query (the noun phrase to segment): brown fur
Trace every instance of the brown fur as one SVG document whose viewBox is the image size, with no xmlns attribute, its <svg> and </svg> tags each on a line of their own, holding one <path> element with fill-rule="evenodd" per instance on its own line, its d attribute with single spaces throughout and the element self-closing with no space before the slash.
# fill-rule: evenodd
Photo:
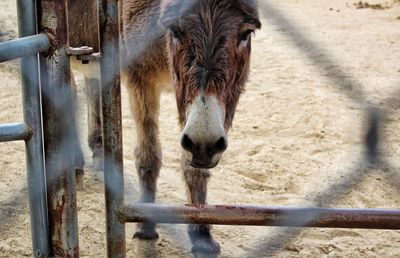
<svg viewBox="0 0 400 258">
<path fill-rule="evenodd" d="M 97 13 L 98 15 L 97 1 L 91 0 L 69 0 L 68 5 L 68 11 L 69 15 L 68 19 L 69 35 L 69 43 L 71 47 L 89 46 L 93 48 L 95 52 L 99 52 L 99 41 L 98 30 L 99 32 L 98 20 Z"/>
<path fill-rule="evenodd" d="M 184 17 L 175 22 L 183 34 L 182 40 L 177 44 L 173 44 L 173 39 L 169 36 L 168 43 L 170 61 L 173 73 L 173 83 L 175 88 L 180 121 L 183 125 L 185 121 L 186 108 L 198 94 L 199 89 L 204 89 L 207 94 L 217 96 L 221 103 L 226 104 L 226 114 L 225 127 L 230 128 L 240 93 L 244 90 L 244 84 L 248 77 L 251 46 L 250 42 L 245 50 L 239 51 L 237 47 L 239 35 L 245 19 L 256 22 L 254 29 L 260 26 L 257 22 L 257 14 L 255 9 L 250 13 L 251 7 L 243 3 L 247 1 L 214 0 L 216 1 L 199 1 L 193 15 L 191 11 Z"/>
<path fill-rule="evenodd" d="M 160 93 L 160 83 L 170 76 L 175 89 L 180 125 L 185 125 L 187 108 L 200 93 L 216 96 L 226 112 L 224 126 L 226 131 L 231 127 L 236 107 L 248 76 L 251 42 L 247 37 L 250 32 L 260 27 L 255 0 L 202 0 L 194 1 L 172 0 L 122 0 L 122 67 L 126 79 L 133 114 L 137 127 L 136 167 L 140 182 L 142 202 L 155 202 L 156 182 L 161 166 L 161 148 L 158 135 L 158 120 Z M 70 26 L 74 31 L 70 33 L 70 44 L 76 46 L 84 45 L 95 46 L 99 36 L 86 31 L 96 31 L 92 18 L 81 16 L 82 10 L 87 8 L 92 16 L 94 7 L 91 1 L 70 0 Z M 189 201 L 194 204 L 206 204 L 207 182 L 210 175 L 208 169 L 196 169 L 190 166 L 187 160 L 183 158 L 183 169 L 188 188 Z M 189 227 L 194 252 L 219 253 L 219 245 L 211 237 L 209 224 Z M 141 224 L 135 236 L 142 239 L 154 239 L 158 237 L 154 224 Z M 92 128 L 101 127 L 99 120 Z M 240 45 L 248 39 L 248 44 Z M 85 23 L 92 22 L 90 26 Z"/>
</svg>

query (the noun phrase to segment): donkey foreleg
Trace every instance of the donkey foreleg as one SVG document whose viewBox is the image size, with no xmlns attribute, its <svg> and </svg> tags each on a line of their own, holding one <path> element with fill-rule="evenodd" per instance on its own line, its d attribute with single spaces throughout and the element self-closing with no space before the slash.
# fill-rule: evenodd
<svg viewBox="0 0 400 258">
<path fill-rule="evenodd" d="M 206 204 L 207 190 L 207 185 L 210 174 L 209 170 L 205 169 L 200 169 L 194 168 L 184 159 L 182 164 L 185 178 L 187 184 L 188 190 L 189 200 L 191 204 Z M 189 224 L 188 231 L 189 235 L 192 245 L 192 253 L 208 253 L 206 254 L 219 253 L 220 251 L 220 247 L 218 243 L 213 238 L 210 231 L 211 229 L 211 225 L 203 224 Z"/>
<path fill-rule="evenodd" d="M 85 91 L 88 104 L 88 144 L 92 152 L 93 166 L 95 171 L 99 171 L 103 170 L 104 157 L 103 153 L 102 142 L 102 124 L 101 95 L 101 91 L 100 80 L 96 78 L 89 78 L 85 77 Z"/>
<path fill-rule="evenodd" d="M 151 203 L 155 202 L 156 192 L 157 187 L 156 183 L 162 163 L 162 157 L 161 148 L 158 137 L 158 120 L 160 93 L 156 85 L 149 83 L 145 83 L 136 81 L 130 83 L 128 87 L 132 111 L 136 124 L 137 136 L 137 145 L 135 150 L 136 168 L 139 180 L 140 190 L 140 202 L 147 203 Z M 150 240 L 159 238 L 155 228 L 155 223 L 139 223 L 137 232 L 134 234 L 134 238 Z"/>
</svg>

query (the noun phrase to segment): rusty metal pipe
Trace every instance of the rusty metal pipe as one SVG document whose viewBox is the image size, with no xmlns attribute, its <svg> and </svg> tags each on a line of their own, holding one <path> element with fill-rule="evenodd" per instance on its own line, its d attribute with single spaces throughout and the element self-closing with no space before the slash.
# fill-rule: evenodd
<svg viewBox="0 0 400 258">
<path fill-rule="evenodd" d="M 400 210 L 378 209 L 349 209 L 306 207 L 274 207 L 252 206 L 202 205 L 173 206 L 154 204 L 136 204 L 127 206 L 119 210 L 119 219 L 123 222 L 148 222 L 163 223 L 186 224 L 209 224 L 232 225 L 273 226 L 300 227 L 353 228 L 378 229 L 400 229 Z"/>
<path fill-rule="evenodd" d="M 28 36 L 8 41 L 2 42 L 0 44 L 0 62 L 4 62 L 18 58 L 32 55 L 38 53 L 44 52 L 48 50 L 51 46 L 50 42 L 48 38 L 45 34 L 40 34 L 36 35 Z"/>
<path fill-rule="evenodd" d="M 119 47 L 119 37 L 118 0 L 100 0 L 99 4 L 100 32 L 101 72 L 103 127 L 104 168 L 106 215 L 107 257 L 118 258 L 126 257 L 125 236 L 125 225 L 117 219 L 117 210 L 123 205 L 124 199 L 123 160 L 122 139 L 121 106 L 120 72 Z"/>
<path fill-rule="evenodd" d="M 28 140 L 32 135 L 32 130 L 27 124 L 23 123 L 12 123 L 10 124 L 1 124 L 0 127 L 0 142 L 14 141 L 23 140 Z"/>
<path fill-rule="evenodd" d="M 31 230 L 33 255 L 35 258 L 48 257 L 50 250 L 48 223 L 46 183 L 45 175 L 42 130 L 41 105 L 38 56 L 37 53 L 21 58 L 20 63 L 21 83 L 23 102 L 24 120 L 30 132 L 31 137 L 25 139 L 26 164 L 29 199 Z M 37 25 L 36 0 L 17 0 L 18 25 L 19 37 L 26 37 L 38 34 Z M 48 44 L 48 39 L 40 35 L 44 42 Z M 45 49 L 39 49 L 40 52 Z"/>
</svg>

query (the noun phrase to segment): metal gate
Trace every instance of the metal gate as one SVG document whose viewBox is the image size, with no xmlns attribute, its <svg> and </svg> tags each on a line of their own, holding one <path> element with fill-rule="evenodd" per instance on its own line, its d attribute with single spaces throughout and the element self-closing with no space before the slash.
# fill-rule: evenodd
<svg viewBox="0 0 400 258">
<path fill-rule="evenodd" d="M 19 39 L 0 43 L 0 58 L 1 62 L 21 57 L 21 71 L 24 117 L 24 122 L 20 123 L 4 125 L 0 126 L 0 141 L 26 140 L 26 155 L 28 179 L 28 188 L 31 219 L 33 252 L 35 257 L 61 256 L 66 257 L 77 257 L 79 252 L 78 245 L 74 166 L 73 159 L 73 145 L 71 141 L 71 126 L 74 118 L 70 112 L 72 97 L 70 86 L 70 74 L 69 59 L 65 50 L 68 44 L 66 1 L 38 0 L 17 0 L 19 31 Z"/>
<path fill-rule="evenodd" d="M 18 10 L 20 39 L 0 43 L 0 62 L 21 57 L 22 88 L 24 107 L 24 122 L 0 125 L 0 141 L 26 140 L 26 148 L 29 200 L 31 217 L 33 250 L 36 257 L 58 256 L 65 257 L 79 257 L 73 153 L 73 131 L 70 126 L 75 122 L 71 111 L 72 93 L 70 86 L 70 75 L 69 58 L 66 52 L 68 45 L 67 10 L 67 0 L 36 0 L 18 0 Z M 302 208 L 278 207 L 189 205 L 183 206 L 171 206 L 151 204 L 124 205 L 123 153 L 122 148 L 121 102 L 119 60 L 119 41 L 118 0 L 101 0 L 99 6 L 100 28 L 102 95 L 103 105 L 103 136 L 105 164 L 104 170 L 106 209 L 107 247 L 108 257 L 125 257 L 125 222 L 180 223 L 275 226 L 306 227 L 368 228 L 381 229 L 400 229 L 400 210 L 366 209 L 337 209 L 312 207 Z M 376 146 L 369 142 L 372 156 Z M 373 128 L 369 131 L 374 134 Z"/>
<path fill-rule="evenodd" d="M 63 257 L 79 257 L 76 202 L 74 159 L 74 116 L 71 109 L 73 101 L 72 96 L 70 66 L 68 52 L 67 0 L 17 0 L 19 30 L 20 38 L 0 43 L 0 62 L 21 58 L 22 91 L 24 110 L 24 122 L 12 124 L 4 124 L 0 126 L 0 142 L 20 140 L 26 140 L 26 150 L 29 198 L 31 219 L 33 252 L 36 257 L 58 256 Z M 99 3 L 100 30 L 102 50 L 101 69 L 101 76 L 103 92 L 104 124 L 104 150 L 106 159 L 105 174 L 108 181 L 117 179 L 122 183 L 122 149 L 120 105 L 119 53 L 118 0 L 104 0 Z M 117 222 L 116 212 L 107 212 L 107 221 L 111 222 L 107 227 L 109 246 L 120 246 L 119 251 L 124 253 L 124 224 Z M 107 211 L 115 211 L 122 206 L 123 196 L 118 196 L 116 190 L 106 187 Z M 110 249 L 109 254 L 117 252 Z"/>
</svg>

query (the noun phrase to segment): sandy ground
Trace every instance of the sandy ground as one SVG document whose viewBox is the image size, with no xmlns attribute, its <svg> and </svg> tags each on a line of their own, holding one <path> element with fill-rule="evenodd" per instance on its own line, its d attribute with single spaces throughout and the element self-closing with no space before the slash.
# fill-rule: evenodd
<svg viewBox="0 0 400 258">
<path fill-rule="evenodd" d="M 398 91 L 400 83 L 400 1 L 375 1 L 370 4 L 381 4 L 382 8 L 358 8 L 346 0 L 329 1 L 311 0 L 304 1 L 288 0 L 284 1 L 270 1 L 262 5 L 263 27 L 256 35 L 253 45 L 251 77 L 239 104 L 230 138 L 230 145 L 219 166 L 213 170 L 209 186 L 209 204 L 315 205 L 330 207 L 355 207 L 400 208 L 400 175 L 396 168 L 400 166 L 399 132 L 400 124 L 397 107 L 400 102 Z M 284 228 L 260 227 L 215 226 L 213 231 L 222 248 L 222 257 L 400 257 L 400 233 L 395 231 L 374 230 L 320 229 L 293 230 Z M 31 238 L 27 198 L 24 147 L 23 143 L 1 143 L 0 151 L 0 257 L 18 257 L 31 256 Z M 83 87 L 80 87 L 81 113 L 80 124 L 86 160 L 85 190 L 78 192 L 80 253 L 82 257 L 105 257 L 104 195 L 101 175 L 92 171 L 90 155 L 86 142 L 86 111 Z M 178 142 L 179 134 L 176 118 L 175 100 L 171 92 L 162 96 L 162 107 L 160 119 L 160 133 L 163 149 L 163 166 L 159 182 L 158 201 L 164 203 L 186 203 L 185 188 L 179 167 L 180 147 Z M 365 121 L 364 106 L 358 100 L 360 96 L 390 111 L 381 127 L 381 151 L 388 163 L 382 169 L 360 170 L 356 169 L 362 157 Z M 0 122 L 16 122 L 22 120 L 18 62 L 0 63 Z M 127 202 L 137 199 L 137 180 L 134 164 L 135 126 L 130 116 L 125 90 L 123 100 L 124 160 Z M 159 257 L 190 257 L 190 247 L 185 225 L 169 226 L 162 225 L 158 246 Z M 16 21 L 15 0 L 2 0 L 0 4 L 0 39 L 5 40 L 16 36 Z M 134 225 L 127 225 L 127 257 L 137 257 L 135 250 L 136 242 L 130 238 L 134 231 Z M 348 81 L 355 87 L 355 91 L 345 90 Z M 78 79 L 78 84 L 82 85 L 82 79 Z M 369 7 L 364 4 L 358 7 Z"/>
</svg>

